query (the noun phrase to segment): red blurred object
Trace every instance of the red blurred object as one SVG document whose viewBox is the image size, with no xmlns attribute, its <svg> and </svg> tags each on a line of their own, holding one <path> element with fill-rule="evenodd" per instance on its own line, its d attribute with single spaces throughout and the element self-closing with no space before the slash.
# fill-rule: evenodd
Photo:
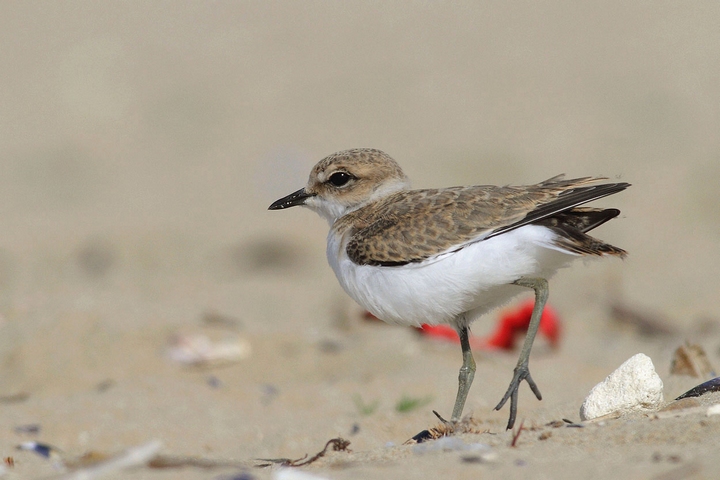
<svg viewBox="0 0 720 480">
<path fill-rule="evenodd" d="M 527 331 L 534 306 L 534 298 L 524 302 L 514 309 L 510 309 L 503 312 L 494 333 L 484 340 L 490 348 L 497 348 L 510 350 L 514 348 L 515 339 L 518 333 Z M 539 328 L 539 333 L 546 338 L 551 347 L 557 348 L 561 334 L 561 327 L 558 315 L 554 309 L 550 306 L 546 305 L 541 316 Z"/>
<path fill-rule="evenodd" d="M 529 299 L 515 308 L 507 309 L 502 312 L 494 333 L 485 338 L 478 338 L 471 335 L 469 341 L 472 349 L 493 349 L 514 350 L 516 338 L 527 331 L 534 305 L 534 299 Z M 540 320 L 539 333 L 546 338 L 551 347 L 557 348 L 561 334 L 561 325 L 556 311 L 550 306 L 546 305 Z M 419 327 L 423 334 L 436 338 L 444 339 L 459 343 L 459 338 L 455 329 L 448 325 L 425 325 Z"/>
</svg>

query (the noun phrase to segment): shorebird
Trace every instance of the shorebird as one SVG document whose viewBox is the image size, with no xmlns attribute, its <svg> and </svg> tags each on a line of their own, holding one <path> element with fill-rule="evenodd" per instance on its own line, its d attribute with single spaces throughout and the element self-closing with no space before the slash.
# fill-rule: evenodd
<svg viewBox="0 0 720 480">
<path fill-rule="evenodd" d="M 331 224 L 327 242 L 327 258 L 339 282 L 348 295 L 375 316 L 389 323 L 411 325 L 447 323 L 457 330 L 460 339 L 463 361 L 459 374 L 459 384 L 451 422 L 460 420 L 476 368 L 468 340 L 470 324 L 483 314 L 507 302 L 527 288 L 534 289 L 535 303 L 526 337 L 509 387 L 494 410 L 500 410 L 510 399 L 509 430 L 516 420 L 519 385 L 525 380 L 539 401 L 542 396 L 529 371 L 530 353 L 548 295 L 548 278 L 575 259 L 590 256 L 626 256 L 626 251 L 587 235 L 589 231 L 619 215 L 620 210 L 580 207 L 585 203 L 620 192 L 628 187 L 628 183 L 595 183 L 606 178 L 590 177 L 567 179 L 559 175 L 534 185 L 518 186 L 467 186 L 412 190 L 408 178 L 392 158 L 380 150 L 360 148 L 338 152 L 323 159 L 313 167 L 306 186 L 270 205 L 270 211 L 304 205 L 324 217 Z"/>
</svg>

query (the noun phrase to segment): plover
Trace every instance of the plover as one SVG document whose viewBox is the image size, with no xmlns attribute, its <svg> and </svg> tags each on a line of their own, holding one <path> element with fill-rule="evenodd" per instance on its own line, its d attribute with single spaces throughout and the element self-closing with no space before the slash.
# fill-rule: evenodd
<svg viewBox="0 0 720 480">
<path fill-rule="evenodd" d="M 518 388 L 524 379 L 539 401 L 542 395 L 529 373 L 529 356 L 548 294 L 548 278 L 574 259 L 587 256 L 626 256 L 626 251 L 589 236 L 587 232 L 617 216 L 620 210 L 579 207 L 585 203 L 625 190 L 629 183 L 590 184 L 605 178 L 585 177 L 566 180 L 562 174 L 534 185 L 520 186 L 464 186 L 434 189 L 411 190 L 409 180 L 395 161 L 381 150 L 361 148 L 337 152 L 323 159 L 314 166 L 305 187 L 271 204 L 270 211 L 301 205 L 315 211 L 330 222 L 330 231 L 327 240 L 327 258 L 340 284 L 350 297 L 377 317 L 389 323 L 411 325 L 447 323 L 454 327 L 460 336 L 463 360 L 459 375 L 459 385 L 451 421 L 460 420 L 476 368 L 468 340 L 469 325 L 478 317 L 529 288 L 535 291 L 535 304 L 526 336 L 510 385 L 495 410 L 499 410 L 510 399 L 509 429 L 513 427 L 517 412 Z"/>
</svg>

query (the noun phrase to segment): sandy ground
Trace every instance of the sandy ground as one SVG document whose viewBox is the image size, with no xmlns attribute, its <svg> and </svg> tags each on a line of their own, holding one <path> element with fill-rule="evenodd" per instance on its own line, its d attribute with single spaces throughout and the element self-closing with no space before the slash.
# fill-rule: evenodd
<svg viewBox="0 0 720 480">
<path fill-rule="evenodd" d="M 276 468 L 255 468 L 258 458 L 297 458 L 318 452 L 331 437 L 349 439 L 351 452 L 332 452 L 303 470 L 324 478 L 714 478 L 720 446 L 720 416 L 706 417 L 705 408 L 685 409 L 682 416 L 632 416 L 577 428 L 546 425 L 562 418 L 579 421 L 578 410 L 589 389 L 638 351 L 652 357 L 669 401 L 702 380 L 669 374 L 673 351 L 686 340 L 701 344 L 716 368 L 720 366 L 719 211 L 720 147 L 720 4 L 713 0 L 685 3 L 604 1 L 583 5 L 561 2 L 499 4 L 403 2 L 27 2 L 0 2 L 0 417 L 0 456 L 15 460 L 7 478 L 41 478 L 61 474 L 51 461 L 14 447 L 29 440 L 55 445 L 70 462 L 84 454 L 109 455 L 158 439 L 165 459 L 196 459 L 182 468 L 125 470 L 107 478 L 267 478 L 285 475 Z M 267 212 L 270 202 L 303 186 L 313 162 L 334 151 L 359 146 L 382 148 L 398 160 L 418 187 L 482 183 L 533 183 L 555 175 L 604 175 L 633 183 L 633 188 L 597 204 L 622 208 L 622 217 L 598 229 L 597 236 L 630 251 L 629 259 L 575 265 L 552 279 L 550 303 L 558 310 L 565 328 L 559 350 L 539 339 L 530 366 L 545 399 L 539 403 L 523 385 L 519 412 L 526 428 L 511 448 L 512 433 L 504 430 L 508 410 L 492 411 L 511 378 L 517 352 L 476 352 L 478 369 L 467 407 L 481 433 L 460 435 L 465 445 L 487 444 L 489 455 L 460 449 L 420 452 L 403 441 L 437 423 L 431 409 L 450 414 L 461 357 L 457 346 L 427 339 L 408 329 L 367 322 L 337 284 L 324 258 L 325 223 L 309 211 Z M 252 349 L 236 364 L 188 369 L 168 358 L 168 342 L 200 333 Z M 617 302 L 669 326 L 669 334 L 649 334 L 615 321 L 609 307 Z M 479 336 L 491 331 L 498 315 L 490 315 L 473 327 Z M 405 398 L 422 404 L 402 413 L 397 406 Z M 225 463 L 226 467 L 201 468 L 201 461 Z M 720 400 L 712 394 L 698 400 L 707 406 Z"/>
</svg>

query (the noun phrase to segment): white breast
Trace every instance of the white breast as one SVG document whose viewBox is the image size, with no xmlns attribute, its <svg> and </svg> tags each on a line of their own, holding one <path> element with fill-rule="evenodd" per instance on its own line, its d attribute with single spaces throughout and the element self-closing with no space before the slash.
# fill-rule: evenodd
<svg viewBox="0 0 720 480">
<path fill-rule="evenodd" d="M 328 260 L 344 290 L 365 309 L 386 322 L 407 325 L 453 323 L 460 314 L 466 313 L 466 321 L 470 322 L 490 310 L 505 303 L 513 297 L 527 289 L 509 284 L 522 277 L 538 277 L 547 278 L 578 256 L 554 245 L 555 234 L 545 226 L 528 225 L 507 233 L 469 245 L 454 253 L 444 253 L 422 262 L 393 267 L 358 265 L 352 262 L 346 254 L 347 239 L 329 232 L 327 248 Z"/>
</svg>

